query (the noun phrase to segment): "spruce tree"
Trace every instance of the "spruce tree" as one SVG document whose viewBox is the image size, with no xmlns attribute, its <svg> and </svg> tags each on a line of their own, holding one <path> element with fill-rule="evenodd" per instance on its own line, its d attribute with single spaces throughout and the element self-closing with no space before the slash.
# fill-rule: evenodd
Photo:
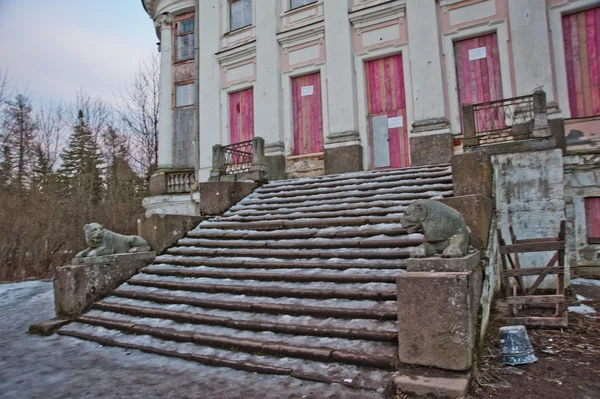
<svg viewBox="0 0 600 399">
<path fill-rule="evenodd" d="M 98 144 L 91 130 L 86 123 L 84 119 L 83 112 L 80 110 L 78 114 L 78 119 L 73 129 L 73 133 L 70 138 L 68 146 L 61 155 L 62 164 L 57 173 L 59 180 L 67 191 L 72 195 L 77 195 L 79 201 L 83 201 L 82 205 L 86 206 L 88 216 L 89 214 L 89 207 L 100 202 L 103 188 L 102 173 L 102 162 Z"/>
<path fill-rule="evenodd" d="M 24 94 L 17 94 L 13 101 L 8 101 L 4 113 L 4 118 L 6 134 L 6 140 L 5 145 L 13 162 L 12 167 L 11 176 L 13 184 L 18 190 L 29 186 L 31 175 L 31 167 L 33 159 L 33 152 L 35 132 L 37 127 L 33 115 L 33 111 L 30 103 L 30 99 Z"/>
</svg>

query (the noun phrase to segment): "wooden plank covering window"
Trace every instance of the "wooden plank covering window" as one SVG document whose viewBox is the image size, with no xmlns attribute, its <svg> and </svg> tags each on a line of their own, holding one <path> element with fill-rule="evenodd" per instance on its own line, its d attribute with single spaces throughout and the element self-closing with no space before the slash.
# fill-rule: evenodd
<svg viewBox="0 0 600 399">
<path fill-rule="evenodd" d="M 302 155 L 323 152 L 324 148 L 323 139 L 323 126 L 321 96 L 321 81 L 320 72 L 298 77 L 292 79 L 292 93 L 293 123 L 294 147 L 294 155 Z"/>
<path fill-rule="evenodd" d="M 230 142 L 231 144 L 253 139 L 254 137 L 254 120 L 253 97 L 253 88 L 248 89 L 229 94 L 229 116 Z"/>
<path fill-rule="evenodd" d="M 406 125 L 406 104 L 402 55 L 396 55 L 366 62 L 365 66 L 367 90 L 367 100 L 369 119 L 371 149 L 374 168 L 384 167 L 401 168 L 410 166 L 408 140 Z"/>
<path fill-rule="evenodd" d="M 570 110 L 572 118 L 600 115 L 600 6 L 585 11 L 563 16 L 563 34 Z"/>
<path fill-rule="evenodd" d="M 588 197 L 584 199 L 585 207 L 586 220 L 587 232 L 587 237 L 588 243 L 600 244 L 600 197 Z"/>
<path fill-rule="evenodd" d="M 456 69 L 460 105 L 481 103 L 503 99 L 502 82 L 497 36 L 494 32 L 487 35 L 454 42 Z M 492 126 L 499 127 L 505 126 L 503 118 L 496 110 L 491 110 L 482 115 L 478 115 L 477 122 L 477 131 L 484 131 L 491 130 Z"/>
</svg>

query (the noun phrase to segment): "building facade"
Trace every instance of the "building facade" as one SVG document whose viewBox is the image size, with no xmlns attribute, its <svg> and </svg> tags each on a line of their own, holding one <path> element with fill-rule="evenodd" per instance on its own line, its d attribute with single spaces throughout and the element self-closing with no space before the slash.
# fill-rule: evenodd
<svg viewBox="0 0 600 399">
<path fill-rule="evenodd" d="M 266 162 L 270 178 L 275 179 L 449 162 L 452 154 L 463 152 L 462 106 L 530 95 L 537 90 L 544 90 L 553 134 L 567 138 L 563 146 L 564 210 L 571 233 L 578 235 L 571 245 L 572 261 L 598 263 L 600 226 L 600 0 L 143 0 L 144 7 L 157 26 L 161 55 L 161 87 L 159 171 L 154 178 L 154 195 L 144 202 L 148 212 L 194 213 L 189 194 L 176 194 L 178 186 L 187 189 L 193 181 L 208 181 L 213 163 L 213 146 L 233 144 L 257 136 L 264 138 Z"/>
</svg>

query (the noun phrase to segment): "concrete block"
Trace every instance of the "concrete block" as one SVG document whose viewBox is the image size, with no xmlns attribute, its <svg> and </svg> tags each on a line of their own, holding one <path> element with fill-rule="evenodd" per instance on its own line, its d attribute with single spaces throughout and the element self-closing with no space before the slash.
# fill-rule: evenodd
<svg viewBox="0 0 600 399">
<path fill-rule="evenodd" d="M 151 251 L 146 253 L 124 254 L 77 259 L 75 262 L 80 264 L 60 267 L 56 269 L 53 281 L 55 302 L 55 312 L 58 317 L 73 317 L 82 313 L 86 310 L 96 301 L 108 295 L 116 288 L 154 260 L 156 253 Z"/>
<path fill-rule="evenodd" d="M 442 133 L 444 134 L 422 135 L 413 135 L 409 140 L 410 144 L 411 164 L 413 166 L 432 165 L 443 163 L 449 163 L 451 160 L 453 152 L 454 140 L 451 133 Z"/>
<path fill-rule="evenodd" d="M 480 195 L 464 195 L 438 200 L 441 202 L 455 209 L 462 214 L 466 225 L 470 228 L 472 236 L 472 243 L 473 247 L 479 250 L 486 249 L 488 244 L 489 230 L 492 217 L 492 209 L 493 203 L 491 198 Z"/>
<path fill-rule="evenodd" d="M 175 244 L 177 240 L 184 237 L 187 232 L 199 224 L 204 218 L 200 216 L 176 215 L 155 214 L 148 217 L 141 215 L 138 219 L 138 235 L 144 238 L 157 253 L 160 253 L 169 247 Z"/>
<path fill-rule="evenodd" d="M 358 172 L 363 170 L 363 149 L 361 145 L 350 145 L 331 148 L 326 148 L 324 153 L 325 163 L 325 174 L 336 174 L 354 172 Z"/>
<path fill-rule="evenodd" d="M 268 177 L 269 180 L 281 180 L 287 178 L 286 171 L 286 161 L 285 157 L 282 153 L 281 155 L 271 155 L 265 157 L 266 161 L 266 165 Z"/>
<path fill-rule="evenodd" d="M 481 256 L 480 251 L 460 258 L 443 258 L 439 257 L 421 258 L 411 258 L 407 259 L 407 272 L 464 272 L 473 270 L 478 267 Z"/>
<path fill-rule="evenodd" d="M 453 184 L 454 196 L 475 195 L 481 195 L 487 197 L 492 197 L 492 182 L 493 170 L 489 155 L 481 152 L 471 152 L 467 153 L 453 155 L 451 160 L 452 168 Z"/>
<path fill-rule="evenodd" d="M 468 272 L 407 272 L 397 278 L 399 359 L 403 363 L 415 365 L 429 366 L 458 371 L 468 370 L 472 364 L 477 332 L 477 316 L 481 291 L 482 270 L 478 268 Z"/>
<path fill-rule="evenodd" d="M 457 398 L 464 397 L 468 391 L 472 376 L 470 372 L 450 372 L 441 370 L 427 369 L 418 367 L 413 369 L 408 369 L 397 372 L 392 376 L 392 382 L 399 393 L 423 396 L 427 395 L 440 398 Z"/>
<path fill-rule="evenodd" d="M 238 202 L 249 194 L 258 186 L 256 183 L 244 182 L 234 182 L 220 181 L 218 182 L 211 182 L 199 183 L 200 201 L 199 208 L 201 215 L 221 215 Z"/>
<path fill-rule="evenodd" d="M 29 326 L 28 333 L 32 334 L 36 334 L 44 336 L 50 335 L 57 331 L 58 329 L 67 324 L 72 320 L 63 318 L 55 318 L 40 322 L 34 323 Z"/>
</svg>

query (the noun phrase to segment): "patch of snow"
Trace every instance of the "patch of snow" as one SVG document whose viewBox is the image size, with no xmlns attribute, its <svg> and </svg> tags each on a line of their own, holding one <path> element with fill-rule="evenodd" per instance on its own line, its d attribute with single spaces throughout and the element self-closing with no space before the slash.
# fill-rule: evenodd
<svg viewBox="0 0 600 399">
<path fill-rule="evenodd" d="M 594 279 L 578 278 L 570 280 L 572 285 L 591 286 L 599 286 L 600 288 L 600 280 Z"/>
<path fill-rule="evenodd" d="M 568 307 L 568 311 L 583 315 L 591 315 L 596 313 L 596 310 L 584 304 L 580 304 L 580 305 Z"/>
</svg>

